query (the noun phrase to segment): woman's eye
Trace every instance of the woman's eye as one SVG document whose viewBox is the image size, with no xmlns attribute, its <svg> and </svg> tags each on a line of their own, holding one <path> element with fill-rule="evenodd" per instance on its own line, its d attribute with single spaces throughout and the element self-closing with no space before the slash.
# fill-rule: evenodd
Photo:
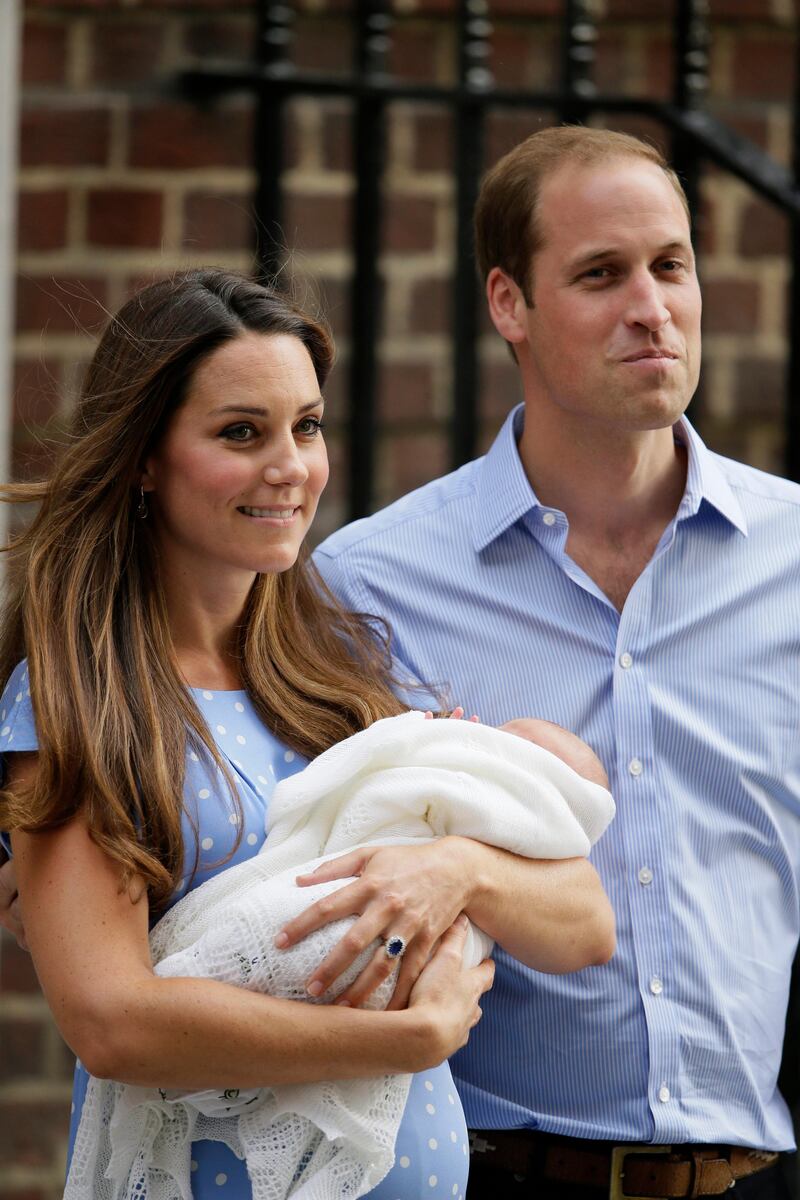
<svg viewBox="0 0 800 1200">
<path fill-rule="evenodd" d="M 239 423 L 226 427 L 222 432 L 220 436 L 228 440 L 240 442 L 249 441 L 256 434 L 253 426 L 248 423 Z"/>
<path fill-rule="evenodd" d="M 297 425 L 297 431 L 301 434 L 314 436 L 322 432 L 324 426 L 323 422 L 320 418 L 312 417 L 305 417 Z"/>
</svg>

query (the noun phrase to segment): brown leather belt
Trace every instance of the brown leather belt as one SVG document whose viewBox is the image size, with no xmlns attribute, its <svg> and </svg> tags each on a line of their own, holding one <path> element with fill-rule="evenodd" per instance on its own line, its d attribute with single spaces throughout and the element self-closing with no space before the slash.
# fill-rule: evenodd
<svg viewBox="0 0 800 1200">
<path fill-rule="evenodd" d="M 470 1131 L 470 1146 L 475 1162 L 509 1172 L 518 1179 L 537 1178 L 570 1185 L 601 1189 L 612 1200 L 669 1200 L 673 1198 L 721 1195 L 738 1181 L 775 1164 L 779 1157 L 778 1153 L 731 1146 L 620 1144 L 560 1137 L 526 1130 L 500 1131 Z"/>
</svg>

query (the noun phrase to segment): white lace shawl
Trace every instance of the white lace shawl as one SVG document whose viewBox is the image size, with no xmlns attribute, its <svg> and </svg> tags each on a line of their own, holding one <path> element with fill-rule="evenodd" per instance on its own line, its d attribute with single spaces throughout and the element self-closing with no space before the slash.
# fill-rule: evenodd
<svg viewBox="0 0 800 1200">
<path fill-rule="evenodd" d="M 180 900 L 151 932 L 151 949 L 157 975 L 210 977 L 271 995 L 308 1000 L 304 981 L 354 919 L 332 923 L 288 951 L 275 950 L 274 937 L 285 923 L 324 893 L 345 885 L 346 879 L 302 889 L 293 882 L 299 870 L 362 845 L 419 842 L 455 833 L 526 856 L 552 859 L 586 855 L 614 815 L 613 799 L 605 789 L 584 779 L 554 755 L 518 737 L 480 724 L 449 720 L 425 720 L 420 712 L 383 720 L 323 753 L 300 773 L 279 783 L 269 804 L 269 834 L 260 854 L 224 871 Z M 410 1075 L 244 1090 L 231 1089 L 184 1095 L 90 1079 L 71 1162 L 64 1200 L 191 1200 L 191 1141 L 209 1138 L 223 1142 L 247 1164 L 254 1200 L 335 1200 L 361 1196 L 376 1186 L 393 1164 L 395 1138 L 408 1094 Z M 375 942 L 318 1002 L 328 1003 L 354 979 L 375 951 Z M 476 963 L 489 952 L 491 941 L 475 930 L 469 956 Z M 395 983 L 390 978 L 369 1006 L 385 1007 Z"/>
</svg>

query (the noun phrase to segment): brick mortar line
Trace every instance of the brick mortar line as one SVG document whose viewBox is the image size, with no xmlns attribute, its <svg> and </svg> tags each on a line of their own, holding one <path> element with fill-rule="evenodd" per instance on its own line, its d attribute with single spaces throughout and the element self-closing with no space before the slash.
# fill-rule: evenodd
<svg viewBox="0 0 800 1200">
<path fill-rule="evenodd" d="M 40 1021 L 44 1018 L 52 1023 L 52 1017 L 48 1006 L 43 996 L 34 993 L 12 992 L 6 992 L 0 996 L 0 1018 L 22 1019 L 33 1018 Z"/>
<path fill-rule="evenodd" d="M 95 275 L 103 280 L 124 273 L 207 265 L 210 260 L 217 261 L 223 260 L 228 266 L 246 269 L 252 262 L 252 254 L 246 247 L 239 251 L 195 251 L 178 247 L 161 250 L 156 248 L 138 251 L 127 248 L 121 249 L 86 245 L 60 252 L 22 252 L 17 258 L 19 274 L 31 274 L 37 278 L 49 274 L 79 273 L 84 276 Z"/>
<path fill-rule="evenodd" d="M 717 355 L 715 359 L 715 366 L 710 387 L 707 380 L 704 389 L 704 397 L 710 413 L 714 418 L 722 420 L 732 420 L 736 415 L 734 363 L 734 356 L 724 355 Z"/>
<path fill-rule="evenodd" d="M 384 176 L 384 189 L 389 196 L 439 200 L 453 198 L 455 187 L 450 172 L 423 172 L 408 168 L 389 167 Z M 310 170 L 305 167 L 292 167 L 285 169 L 282 175 L 284 188 L 289 195 L 330 195 L 339 198 L 353 195 L 355 191 L 355 178 L 350 171 L 324 169 L 321 165 Z"/>
<path fill-rule="evenodd" d="M 0 1084 L 0 1102 L 21 1103 L 54 1100 L 59 1102 L 63 1099 L 66 1105 L 70 1104 L 72 1093 L 72 1081 L 40 1080 L 18 1080 L 11 1083 Z"/>
<path fill-rule="evenodd" d="M 132 190 L 163 190 L 175 186 L 191 187 L 204 186 L 209 188 L 223 183 L 229 186 L 234 183 L 240 187 L 252 189 L 255 183 L 255 173 L 252 168 L 219 166 L 197 167 L 171 171 L 160 168 L 141 168 L 126 164 L 114 166 L 79 166 L 71 165 L 25 166 L 18 168 L 18 190 L 31 186 L 41 189 L 48 187 L 61 187 L 81 184 L 87 186 L 123 187 Z"/>
<path fill-rule="evenodd" d="M 132 110 L 144 110 L 158 106 L 183 107 L 190 111 L 197 111 L 196 105 L 176 92 L 167 89 L 174 84 L 175 70 L 165 71 L 155 82 L 129 80 L 115 87 L 90 81 L 85 84 L 29 83 L 22 88 L 23 111 L 45 110 L 55 106 L 65 113 L 87 110 L 102 111 L 108 107 L 122 105 Z M 214 101 L 213 107 L 215 112 L 247 111 L 255 105 L 255 100 L 244 91 L 238 91 Z M 68 21 L 69 31 L 78 48 L 77 55 L 79 59 L 83 49 L 80 34 L 92 21 L 91 17 L 73 17 L 78 34 Z M 183 57 L 178 69 L 202 67 L 204 61 L 202 57 L 195 58 Z M 83 65 L 68 63 L 68 67 L 80 77 Z"/>
<path fill-rule="evenodd" d="M 788 340 L 788 306 L 787 287 L 790 277 L 788 262 L 774 259 L 764 265 L 760 304 L 760 318 L 763 330 L 772 334 L 781 329 L 785 330 L 785 340 Z"/>
<path fill-rule="evenodd" d="M 790 276 L 785 254 L 767 254 L 743 258 L 741 255 L 734 257 L 727 254 L 703 255 L 700 262 L 700 278 L 701 286 L 706 283 L 727 282 L 771 282 L 778 281 L 785 284 Z"/>
<path fill-rule="evenodd" d="M 771 331 L 756 331 L 751 334 L 736 334 L 723 332 L 715 333 L 704 333 L 703 338 L 704 352 L 707 359 L 722 350 L 727 350 L 733 358 L 741 358 L 754 354 L 767 358 L 773 358 L 777 360 L 784 360 L 786 355 L 785 339 Z"/>
<path fill-rule="evenodd" d="M 0 1166 L 0 1197 L 25 1188 L 55 1186 L 63 1189 L 65 1170 L 65 1155 L 64 1161 L 49 1167 Z"/>
</svg>

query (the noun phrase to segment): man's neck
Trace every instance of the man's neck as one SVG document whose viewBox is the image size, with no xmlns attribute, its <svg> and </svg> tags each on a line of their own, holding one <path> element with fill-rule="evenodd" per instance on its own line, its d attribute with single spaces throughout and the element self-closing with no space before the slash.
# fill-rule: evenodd
<svg viewBox="0 0 800 1200">
<path fill-rule="evenodd" d="M 599 586 L 620 611 L 631 588 L 651 558 L 664 531 L 676 513 L 685 488 L 687 461 L 685 448 L 675 443 L 671 428 L 634 433 L 601 431 L 587 427 L 566 431 L 560 422 L 555 431 L 529 410 L 519 448 L 521 460 L 541 504 L 565 512 L 569 522 L 567 553 Z"/>
</svg>

